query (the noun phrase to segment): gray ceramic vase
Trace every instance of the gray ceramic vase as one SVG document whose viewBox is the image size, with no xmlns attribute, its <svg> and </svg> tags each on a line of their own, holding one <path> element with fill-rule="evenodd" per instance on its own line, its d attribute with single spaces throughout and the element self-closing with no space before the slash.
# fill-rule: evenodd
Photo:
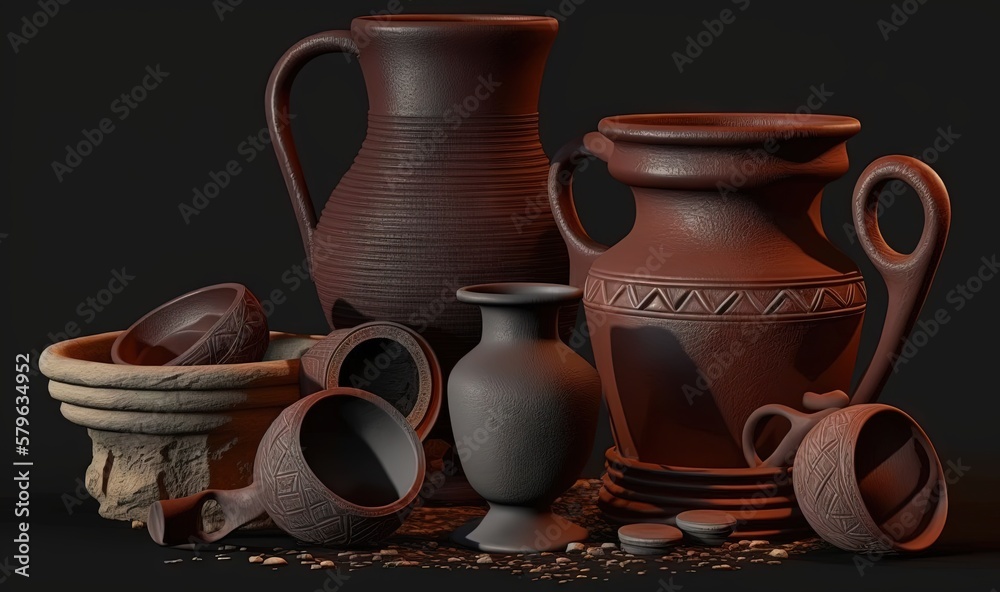
<svg viewBox="0 0 1000 592">
<path fill-rule="evenodd" d="M 457 300 L 482 307 L 482 337 L 480 343 L 457 363 L 449 378 L 447 400 L 458 453 L 471 485 L 491 506 L 485 517 L 469 522 L 453 533 L 452 540 L 486 552 L 526 552 L 564 549 L 567 543 L 586 539 L 587 530 L 551 512 L 550 504 L 576 481 L 586 462 L 594 440 L 601 396 L 600 379 L 595 369 L 558 339 L 557 321 L 559 308 L 579 301 L 582 290 L 564 285 L 529 283 L 500 283 L 471 286 L 457 290 Z"/>
</svg>

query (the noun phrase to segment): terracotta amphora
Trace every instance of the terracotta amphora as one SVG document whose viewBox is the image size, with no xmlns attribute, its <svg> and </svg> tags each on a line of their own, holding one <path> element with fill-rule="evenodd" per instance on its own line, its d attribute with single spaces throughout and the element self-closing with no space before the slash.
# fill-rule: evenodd
<svg viewBox="0 0 1000 592">
<path fill-rule="evenodd" d="M 617 116 L 601 120 L 598 130 L 563 148 L 550 169 L 551 205 L 572 257 L 571 282 L 582 287 L 591 342 L 611 414 L 614 435 L 620 458 L 676 467 L 746 468 L 741 443 L 743 426 L 754 409 L 773 402 L 801 410 L 803 392 L 850 391 L 867 299 L 865 282 L 857 266 L 826 237 L 819 215 L 824 186 L 848 171 L 846 141 L 861 129 L 857 119 L 839 116 L 782 114 L 697 113 Z M 855 188 L 853 211 L 858 240 L 886 284 L 890 302 L 875 354 L 851 398 L 852 404 L 873 402 L 889 376 L 892 362 L 917 318 L 940 259 L 950 224 L 950 201 L 942 181 L 928 165 L 903 155 L 879 158 L 865 170 Z M 632 188 L 636 207 L 635 225 L 625 238 L 610 248 L 593 241 L 582 227 L 572 204 L 571 175 L 591 154 L 607 162 L 611 176 Z M 884 187 L 912 186 L 922 205 L 925 219 L 922 235 L 912 253 L 902 254 L 887 245 L 878 228 L 878 200 Z M 757 439 L 758 450 L 773 450 L 781 437 L 780 426 L 768 424 Z"/>
</svg>

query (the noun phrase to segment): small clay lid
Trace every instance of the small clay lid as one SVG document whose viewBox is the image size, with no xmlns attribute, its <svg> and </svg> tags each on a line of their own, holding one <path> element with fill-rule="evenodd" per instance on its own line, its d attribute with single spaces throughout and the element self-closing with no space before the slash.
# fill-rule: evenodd
<svg viewBox="0 0 1000 592">
<path fill-rule="evenodd" d="M 625 545 L 640 547 L 659 548 L 665 548 L 679 542 L 683 539 L 683 534 L 679 529 L 669 525 L 657 523 L 636 523 L 623 526 L 618 530 L 618 536 L 621 543 Z"/>
<path fill-rule="evenodd" d="M 736 518 L 725 512 L 714 510 L 689 510 L 678 514 L 675 518 L 676 526 L 685 532 L 700 533 L 727 533 L 732 531 L 737 523 Z"/>
</svg>

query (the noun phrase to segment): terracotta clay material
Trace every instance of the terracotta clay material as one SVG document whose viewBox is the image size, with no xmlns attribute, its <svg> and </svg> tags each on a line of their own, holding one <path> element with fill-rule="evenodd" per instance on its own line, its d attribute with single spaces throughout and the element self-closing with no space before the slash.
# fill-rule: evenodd
<svg viewBox="0 0 1000 592">
<path fill-rule="evenodd" d="M 618 116 L 601 120 L 598 130 L 558 152 L 550 170 L 550 201 L 559 227 L 570 249 L 572 282 L 584 287 L 584 302 L 593 350 L 606 393 L 617 449 L 624 458 L 676 467 L 727 468 L 745 467 L 741 443 L 742 429 L 752 411 L 774 402 L 800 409 L 802 393 L 850 389 L 866 303 L 866 286 L 857 266 L 827 239 L 819 215 L 824 186 L 848 171 L 846 141 L 861 129 L 857 119 L 828 115 L 695 113 Z M 854 403 L 871 402 L 878 394 L 928 292 L 951 224 L 948 194 L 938 176 L 924 163 L 902 155 L 877 159 L 862 174 L 854 195 L 855 222 L 861 244 L 886 283 L 890 304 L 876 353 L 852 397 Z M 612 176 L 633 189 L 637 216 L 630 234 L 610 248 L 596 242 L 584 230 L 572 204 L 572 173 L 591 154 L 607 161 Z M 911 254 L 896 253 L 883 240 L 877 226 L 877 199 L 882 186 L 892 182 L 911 185 L 924 207 L 925 221 L 920 241 Z M 758 449 L 772 450 L 781 438 L 779 426 L 769 425 L 756 437 Z"/>
<path fill-rule="evenodd" d="M 254 454 L 267 427 L 285 407 L 299 400 L 299 355 L 318 342 L 318 338 L 273 332 L 264 360 L 256 363 L 175 367 L 121 365 L 112 363 L 110 350 L 120 331 L 68 340 L 50 346 L 39 356 L 39 369 L 47 377 L 50 396 L 61 402 L 60 411 L 72 423 L 86 427 L 93 444 L 93 458 L 85 477 L 86 490 L 99 504 L 100 516 L 116 520 L 145 520 L 150 505 L 162 497 L 183 497 L 208 488 L 241 488 L 251 482 Z M 207 511 L 206 524 L 213 528 L 221 525 L 222 514 Z M 270 526 L 269 520 L 251 522 L 250 527 Z"/>
<path fill-rule="evenodd" d="M 825 417 L 849 405 L 849 397 L 841 390 L 823 394 L 806 393 L 803 398 L 803 407 L 814 412 L 806 413 L 781 405 L 772 404 L 763 406 L 752 413 L 745 424 L 742 441 L 746 462 L 751 467 L 771 467 L 790 466 L 802 440 L 815 425 Z M 789 423 L 789 429 L 773 452 L 762 461 L 757 454 L 755 443 L 755 437 L 761 422 L 771 416 L 784 417 Z"/>
<path fill-rule="evenodd" d="M 728 513 L 712 510 L 692 510 L 678 513 L 675 520 L 677 528 L 697 543 L 713 546 L 722 545 L 726 540 L 736 529 L 737 519 Z"/>
<path fill-rule="evenodd" d="M 428 343 L 416 332 L 400 324 L 387 322 L 370 322 L 353 328 L 336 330 L 302 356 L 301 386 L 303 395 L 339 386 L 360 388 L 385 399 L 404 415 L 421 439 L 426 437 L 438 417 L 443 398 L 443 378 L 436 356 Z"/>
<path fill-rule="evenodd" d="M 684 534 L 678 529 L 670 525 L 655 523 L 636 523 L 623 526 L 617 531 L 622 551 L 634 555 L 664 555 L 674 545 L 681 542 Z"/>
<path fill-rule="evenodd" d="M 911 552 L 924 550 L 932 545 L 944 528 L 948 508 L 946 480 L 939 459 L 928 437 L 912 418 L 898 409 L 884 405 L 852 405 L 823 418 L 804 438 L 795 457 L 795 492 L 802 511 L 812 528 L 826 541 L 844 550 L 859 552 Z"/>
<path fill-rule="evenodd" d="M 559 27 L 555 18 L 527 16 L 413 14 L 354 18 L 350 31 L 327 31 L 293 44 L 275 66 L 266 89 L 266 112 L 276 154 L 290 195 L 323 310 L 332 329 L 350 328 L 369 321 L 393 321 L 415 329 L 433 346 L 446 377 L 455 363 L 479 341 L 476 310 L 455 302 L 454 293 L 461 286 L 494 281 L 567 282 L 568 257 L 545 203 L 548 160 L 539 140 L 538 99 L 546 59 Z M 289 99 L 295 74 L 315 56 L 339 52 L 359 64 L 366 83 L 369 103 L 367 135 L 354 162 L 334 190 L 317 220 L 288 121 Z M 434 436 L 452 444 L 446 413 L 442 413 Z M 567 334 L 575 321 L 576 309 L 570 305 L 562 317 Z"/>
<path fill-rule="evenodd" d="M 266 352 L 268 343 L 268 329 L 266 316 L 258 300 L 244 285 L 227 283 L 202 288 L 180 296 L 158 307 L 140 319 L 116 339 L 111 350 L 112 360 L 117 364 L 176 366 L 247 363 L 260 361 Z"/>
<path fill-rule="evenodd" d="M 670 523 L 679 512 L 695 509 L 718 510 L 733 515 L 739 522 L 731 537 L 739 539 L 784 538 L 807 535 L 810 531 L 797 506 L 792 483 L 792 469 L 785 467 L 736 468 L 732 469 L 673 467 L 625 459 L 612 447 L 606 454 L 606 470 L 598 497 L 598 506 L 609 521 L 620 523 L 649 522 Z"/>
<path fill-rule="evenodd" d="M 550 504 L 576 481 L 585 464 L 595 436 L 601 394 L 598 373 L 559 339 L 557 325 L 558 309 L 581 298 L 581 290 L 569 286 L 527 283 L 502 283 L 471 286 L 457 291 L 460 302 L 478 305 L 482 312 L 482 341 L 455 366 L 448 385 L 452 425 L 469 482 L 491 505 L 485 517 L 468 523 L 453 533 L 452 540 L 484 551 L 512 553 L 564 549 L 568 543 L 586 539 L 587 530 L 551 512 Z"/>
<path fill-rule="evenodd" d="M 425 466 L 420 441 L 403 416 L 384 399 L 358 389 L 336 388 L 309 395 L 284 410 L 266 432 L 257 451 L 252 484 L 235 491 L 208 490 L 185 498 L 158 502 L 149 507 L 148 527 L 152 539 L 162 545 L 217 541 L 234 529 L 266 512 L 283 531 L 306 543 L 331 546 L 360 545 L 377 542 L 394 532 L 402 523 L 411 504 L 416 500 L 423 482 Z M 225 516 L 225 525 L 208 533 L 199 522 L 203 505 L 210 500 L 217 502 Z"/>
</svg>

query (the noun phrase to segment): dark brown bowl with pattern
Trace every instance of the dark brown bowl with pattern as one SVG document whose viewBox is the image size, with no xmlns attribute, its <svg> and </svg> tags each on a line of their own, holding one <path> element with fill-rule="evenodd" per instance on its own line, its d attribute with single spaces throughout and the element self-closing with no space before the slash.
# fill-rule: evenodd
<svg viewBox="0 0 1000 592">
<path fill-rule="evenodd" d="M 236 283 L 224 283 L 198 289 L 178 297 L 158 307 L 141 318 L 115 340 L 111 349 L 112 360 L 118 364 L 158 366 L 181 366 L 250 363 L 262 360 L 267 349 L 269 333 L 266 316 L 257 298 L 243 285 Z"/>
</svg>

